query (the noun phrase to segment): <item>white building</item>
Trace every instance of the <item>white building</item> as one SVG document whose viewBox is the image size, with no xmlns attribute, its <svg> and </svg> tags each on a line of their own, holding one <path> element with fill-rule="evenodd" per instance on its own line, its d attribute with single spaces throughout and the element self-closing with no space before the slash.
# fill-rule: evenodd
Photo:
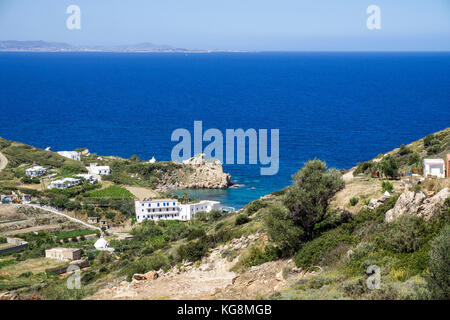
<svg viewBox="0 0 450 320">
<path fill-rule="evenodd" d="M 47 258 L 54 259 L 62 261 L 73 261 L 81 259 L 81 249 L 75 248 L 69 248 L 58 247 L 54 248 L 45 250 L 45 257 Z"/>
<path fill-rule="evenodd" d="M 44 175 L 47 171 L 47 169 L 41 166 L 34 166 L 26 170 L 26 175 L 32 178 L 37 177 Z"/>
<path fill-rule="evenodd" d="M 103 236 L 99 236 L 101 237 L 96 241 L 94 245 L 95 249 L 101 251 L 105 251 L 114 252 L 114 248 L 109 247 L 109 245 L 107 241 L 105 240 Z"/>
<path fill-rule="evenodd" d="M 71 178 L 64 178 L 64 179 L 52 181 L 49 186 L 48 188 L 51 189 L 55 188 L 58 189 L 63 189 L 76 185 L 80 184 L 81 181 L 79 179 Z"/>
<path fill-rule="evenodd" d="M 88 169 L 90 173 L 100 175 L 109 175 L 110 173 L 110 167 L 108 166 L 98 166 L 97 163 L 91 163 Z"/>
<path fill-rule="evenodd" d="M 81 160 L 80 155 L 80 153 L 75 151 L 59 151 L 58 154 L 62 156 L 70 159 L 79 161 Z"/>
<path fill-rule="evenodd" d="M 148 200 L 144 199 L 143 201 L 135 201 L 135 206 L 136 218 L 139 223 L 147 219 L 155 221 L 162 220 L 180 220 L 180 207 L 177 200 L 171 199 Z"/>
<path fill-rule="evenodd" d="M 434 176 L 440 178 L 445 178 L 445 161 L 442 159 L 424 159 L 423 162 L 423 169 L 424 177 L 428 177 L 429 175 Z"/>
<path fill-rule="evenodd" d="M 77 174 L 76 177 L 82 178 L 86 180 L 87 181 L 88 181 L 92 184 L 96 183 L 97 181 L 98 183 L 98 178 L 94 176 L 91 174 Z"/>
<path fill-rule="evenodd" d="M 201 201 L 197 203 L 187 204 L 181 204 L 180 206 L 181 210 L 180 215 L 181 213 L 181 220 L 189 220 L 192 218 L 194 218 L 196 213 L 201 211 L 205 212 L 209 212 L 213 210 L 219 210 L 221 209 L 220 202 L 216 201 L 204 200 Z"/>
<path fill-rule="evenodd" d="M 206 200 L 190 204 L 179 204 L 177 200 L 171 199 L 148 200 L 144 199 L 143 201 L 135 201 L 135 206 L 136 218 L 139 223 L 147 219 L 154 221 L 163 220 L 182 220 L 187 221 L 194 217 L 196 213 L 201 211 L 208 212 L 215 209 L 220 210 L 220 202 Z"/>
</svg>

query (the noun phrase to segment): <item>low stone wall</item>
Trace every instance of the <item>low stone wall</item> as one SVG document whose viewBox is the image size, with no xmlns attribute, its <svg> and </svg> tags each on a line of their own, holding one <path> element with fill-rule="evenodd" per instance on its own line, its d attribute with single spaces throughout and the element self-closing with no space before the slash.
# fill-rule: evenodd
<svg viewBox="0 0 450 320">
<path fill-rule="evenodd" d="M 58 275 L 64 273 L 66 273 L 69 266 L 77 266 L 81 269 L 86 267 L 89 265 L 89 261 L 86 259 L 84 260 L 80 260 L 74 261 L 65 266 L 47 269 L 46 268 L 45 272 L 54 275 Z"/>
<path fill-rule="evenodd" d="M 11 244 L 12 246 L 1 249 L 0 250 L 0 254 L 16 251 L 24 249 L 28 247 L 28 242 L 18 238 L 15 238 L 7 237 L 7 243 Z"/>
</svg>

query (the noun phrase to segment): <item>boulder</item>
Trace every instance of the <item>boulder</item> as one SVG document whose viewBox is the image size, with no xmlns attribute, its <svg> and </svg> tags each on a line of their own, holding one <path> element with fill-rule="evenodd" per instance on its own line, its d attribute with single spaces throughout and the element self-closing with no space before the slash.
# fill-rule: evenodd
<svg viewBox="0 0 450 320">
<path fill-rule="evenodd" d="M 413 214 L 421 217 L 427 221 L 438 213 L 440 213 L 445 200 L 450 196 L 450 192 L 449 188 L 444 188 L 432 197 L 428 197 L 424 192 L 416 192 L 412 191 L 404 193 L 399 197 L 394 207 L 385 213 L 385 222 L 390 222 L 404 214 Z"/>
<path fill-rule="evenodd" d="M 154 280 L 158 278 L 158 272 L 156 271 L 151 271 L 144 274 L 134 274 L 132 277 L 132 279 L 137 281 L 148 280 Z"/>
</svg>

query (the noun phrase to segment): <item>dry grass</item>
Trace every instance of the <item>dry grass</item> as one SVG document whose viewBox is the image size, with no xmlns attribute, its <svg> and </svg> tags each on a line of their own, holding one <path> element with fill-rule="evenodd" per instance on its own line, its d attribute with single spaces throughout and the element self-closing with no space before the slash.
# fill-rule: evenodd
<svg viewBox="0 0 450 320">
<path fill-rule="evenodd" d="M 56 261 L 58 260 L 43 258 L 44 257 L 40 258 L 28 259 L 26 261 L 22 261 L 15 264 L 6 266 L 0 269 L 0 275 L 5 275 L 9 276 L 16 277 L 25 272 L 33 272 L 34 274 L 42 272 L 45 272 L 46 269 L 54 267 L 62 266 L 66 264 L 66 262 Z"/>
<path fill-rule="evenodd" d="M 146 188 L 142 187 L 130 186 L 124 186 L 127 190 L 131 192 L 137 199 L 150 198 L 155 198 L 159 196 L 159 194 L 153 190 Z"/>
<path fill-rule="evenodd" d="M 380 198 L 383 194 L 381 186 L 382 180 L 369 178 L 368 182 L 357 178 L 353 179 L 348 181 L 347 180 L 345 188 L 337 193 L 332 200 L 331 205 L 334 208 L 344 208 L 352 213 L 358 213 L 364 205 L 364 201 L 373 198 Z M 394 186 L 394 191 L 402 192 L 404 189 L 402 182 L 396 180 L 394 181 L 390 181 Z M 350 199 L 354 197 L 359 197 L 358 203 L 354 206 L 350 206 L 349 203 Z"/>
</svg>

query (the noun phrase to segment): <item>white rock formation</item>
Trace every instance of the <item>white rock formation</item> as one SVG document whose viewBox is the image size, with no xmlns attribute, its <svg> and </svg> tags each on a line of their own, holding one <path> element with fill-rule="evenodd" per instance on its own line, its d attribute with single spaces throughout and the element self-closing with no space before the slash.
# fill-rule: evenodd
<svg viewBox="0 0 450 320">
<path fill-rule="evenodd" d="M 412 191 L 404 193 L 400 196 L 395 205 L 394 208 L 386 212 L 385 219 L 386 222 L 390 222 L 394 220 L 400 216 L 404 214 L 414 214 L 419 216 L 426 220 L 428 220 L 435 215 L 440 213 L 445 200 L 450 196 L 450 192 L 449 188 L 445 188 L 433 196 L 429 197 L 423 192 L 416 192 Z"/>
</svg>

